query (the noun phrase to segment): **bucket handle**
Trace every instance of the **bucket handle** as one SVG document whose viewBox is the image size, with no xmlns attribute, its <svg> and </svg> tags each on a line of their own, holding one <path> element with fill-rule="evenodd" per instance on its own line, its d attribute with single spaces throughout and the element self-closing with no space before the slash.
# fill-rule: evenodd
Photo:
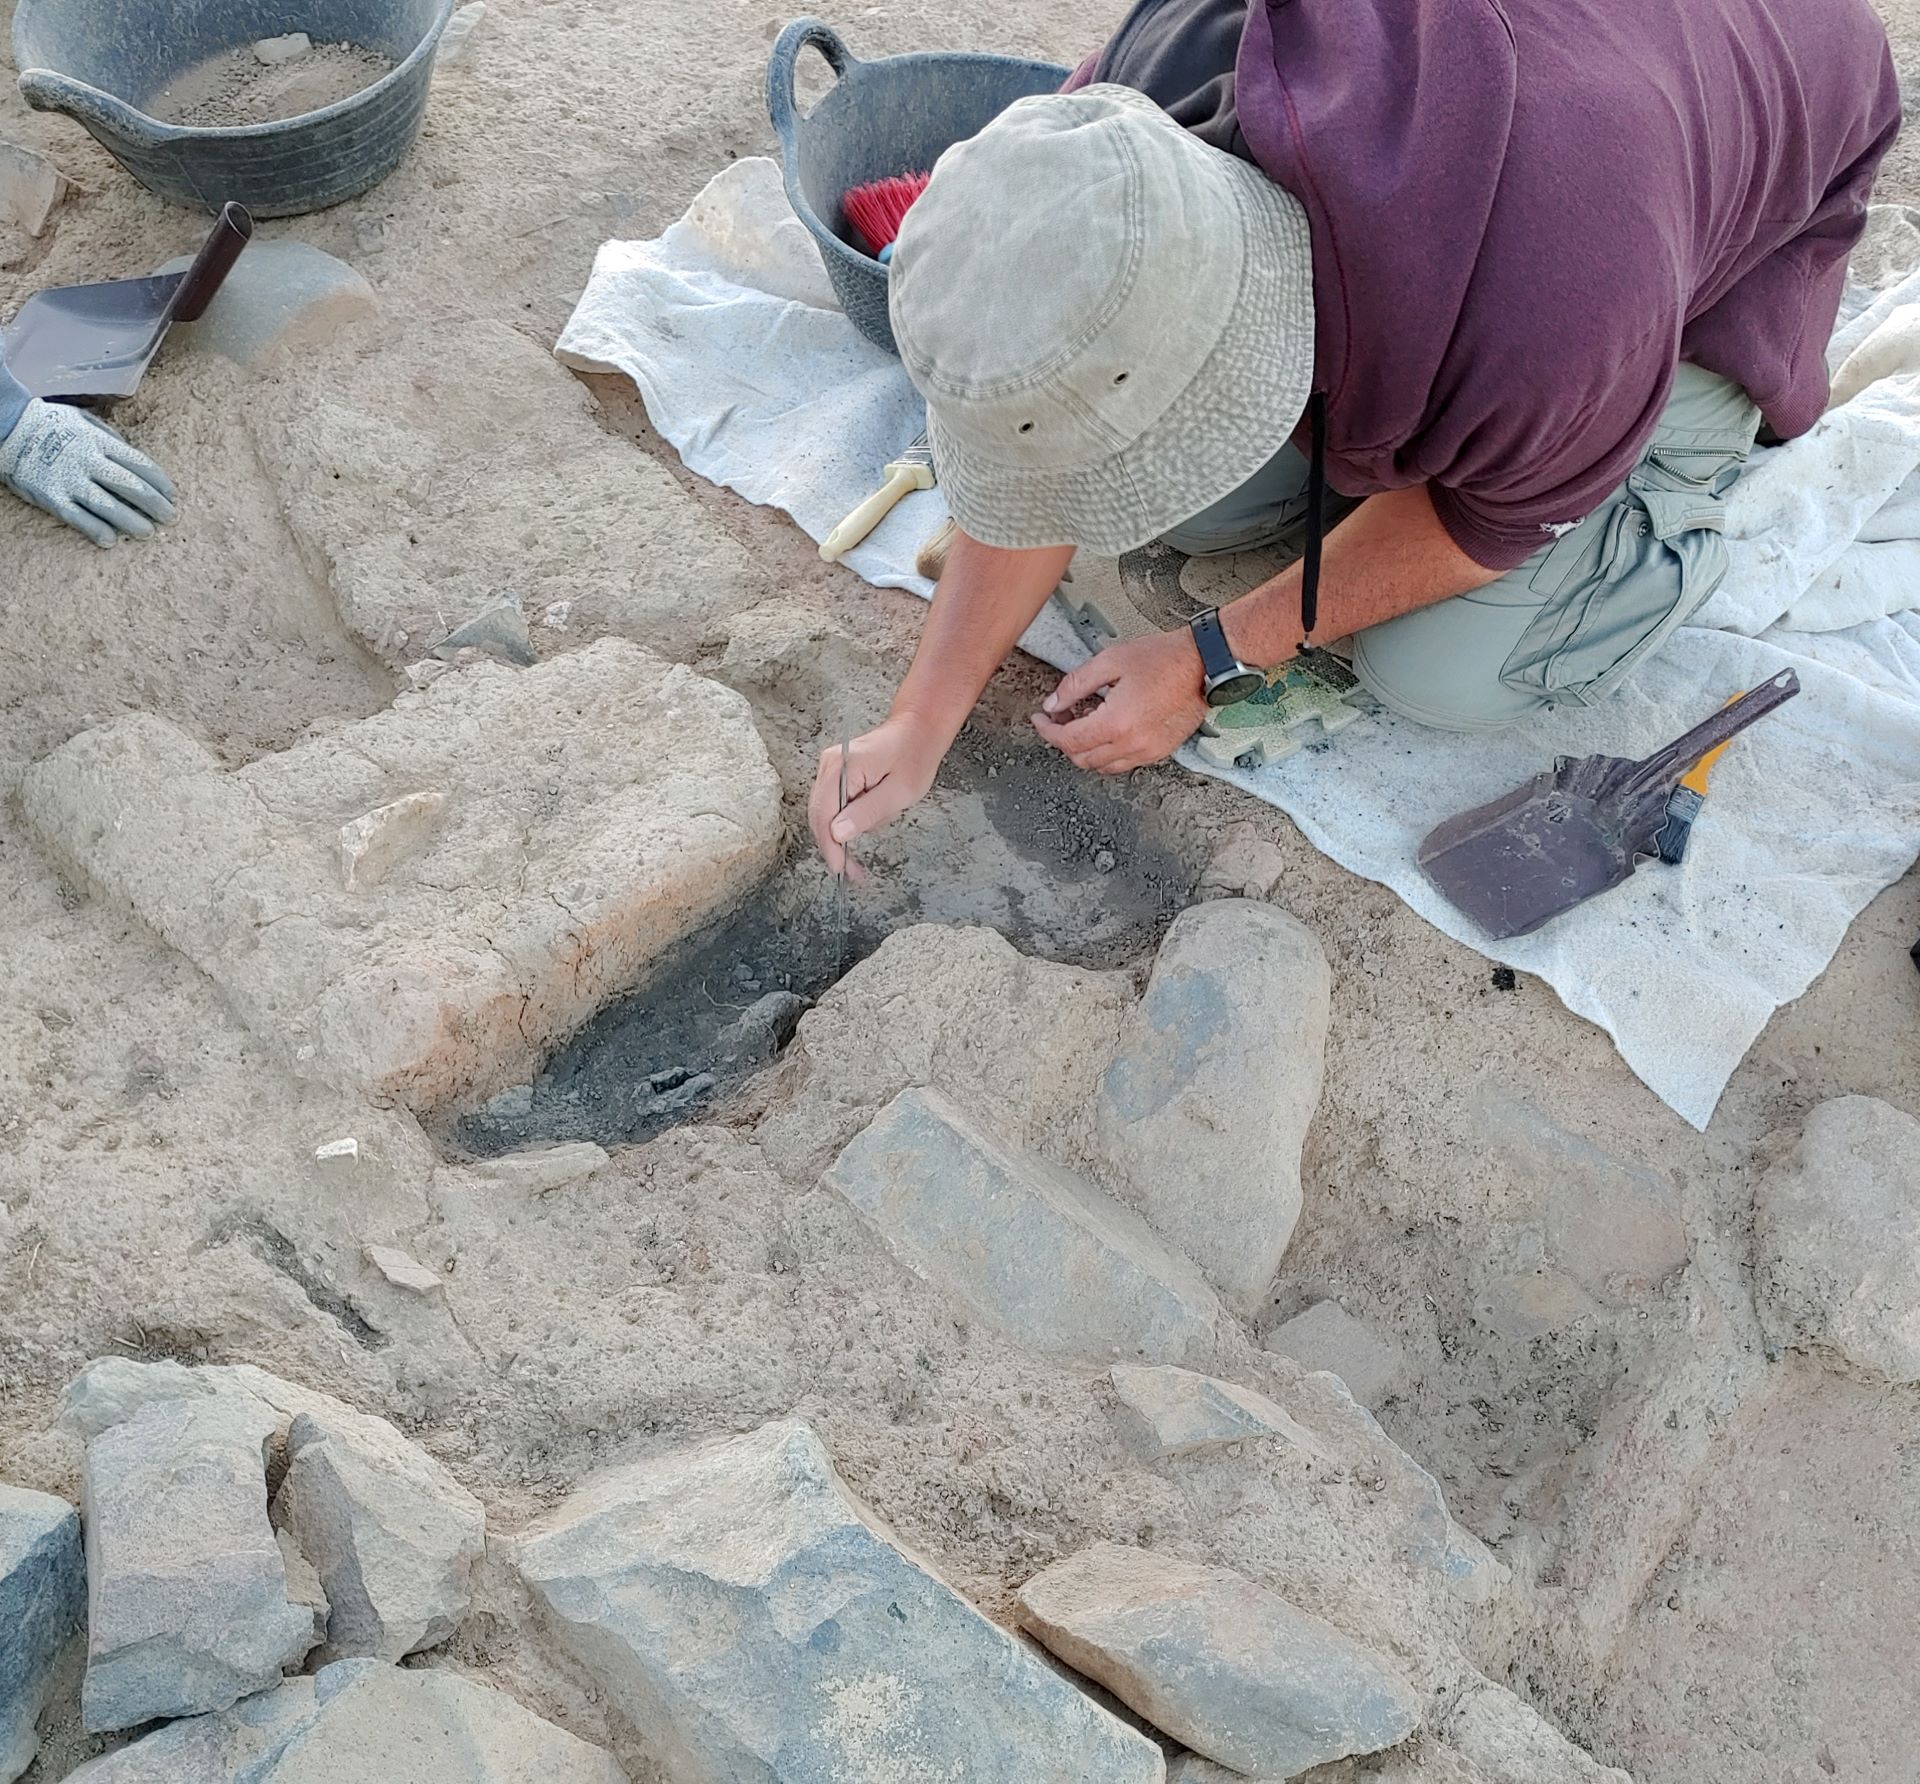
<svg viewBox="0 0 1920 1784">
<path fill-rule="evenodd" d="M 156 147 L 176 132 L 105 91 L 52 70 L 34 68 L 20 72 L 17 85 L 27 104 L 35 110 L 64 112 L 82 123 L 142 147 Z"/>
<path fill-rule="evenodd" d="M 807 17 L 791 22 L 776 40 L 768 66 L 767 99 L 770 120 L 790 163 L 794 151 L 798 119 L 796 84 L 797 62 L 802 51 L 810 46 L 819 50 L 838 80 L 859 62 L 834 29 L 818 19 Z"/>
</svg>

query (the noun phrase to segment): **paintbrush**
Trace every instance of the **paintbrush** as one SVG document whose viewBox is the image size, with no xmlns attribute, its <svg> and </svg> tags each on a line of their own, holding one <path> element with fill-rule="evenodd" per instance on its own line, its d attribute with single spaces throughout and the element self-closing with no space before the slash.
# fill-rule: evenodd
<svg viewBox="0 0 1920 1784">
<path fill-rule="evenodd" d="M 819 547 L 821 558 L 835 563 L 871 534 L 906 494 L 935 487 L 934 462 L 927 434 L 923 432 L 899 457 L 885 467 L 883 486 L 837 525 Z"/>
<path fill-rule="evenodd" d="M 1710 771 L 1733 740 L 1729 739 L 1701 758 L 1670 794 L 1663 823 L 1654 840 L 1660 861 L 1673 865 L 1681 864 L 1685 856 L 1692 828 L 1706 801 Z"/>
</svg>

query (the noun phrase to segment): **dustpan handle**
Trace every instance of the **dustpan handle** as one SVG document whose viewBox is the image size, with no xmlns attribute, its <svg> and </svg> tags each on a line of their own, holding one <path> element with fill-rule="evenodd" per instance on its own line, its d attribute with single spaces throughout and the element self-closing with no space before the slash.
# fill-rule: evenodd
<svg viewBox="0 0 1920 1784">
<path fill-rule="evenodd" d="M 1638 763 L 1629 783 L 1636 788 L 1649 788 L 1686 770 L 1713 750 L 1799 693 L 1800 683 L 1796 671 L 1788 669 L 1733 701 L 1653 755 Z"/>
<path fill-rule="evenodd" d="M 223 207 L 209 235 L 182 278 L 168 306 L 168 321 L 190 323 L 200 319 L 253 235 L 254 225 L 250 213 L 240 204 L 230 202 Z"/>
</svg>

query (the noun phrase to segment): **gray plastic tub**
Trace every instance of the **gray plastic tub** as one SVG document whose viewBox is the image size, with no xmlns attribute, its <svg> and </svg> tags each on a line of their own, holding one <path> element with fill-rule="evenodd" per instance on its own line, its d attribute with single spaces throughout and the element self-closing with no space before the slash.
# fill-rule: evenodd
<svg viewBox="0 0 1920 1784">
<path fill-rule="evenodd" d="M 929 170 L 944 150 L 974 135 L 1020 98 L 1059 91 L 1071 72 L 1063 66 L 990 54 L 920 53 L 863 61 L 855 57 L 832 27 L 809 17 L 788 25 L 775 44 L 768 71 L 769 115 L 782 146 L 786 193 L 796 213 L 814 237 L 834 290 L 857 329 L 876 345 L 897 352 L 888 315 L 888 269 L 848 240 L 841 200 L 847 190 L 886 176 Z M 809 114 L 800 114 L 795 94 L 796 64 L 808 46 L 818 50 L 839 79 Z"/>
<path fill-rule="evenodd" d="M 83 124 L 141 184 L 165 198 L 210 212 L 237 201 L 257 217 L 291 216 L 325 208 L 365 192 L 395 167 L 418 134 L 431 79 L 434 52 L 455 0 L 19 0 L 13 20 L 12 51 L 22 95 L 36 109 L 66 112 Z M 290 119 L 231 128 L 192 128 L 165 124 L 142 111 L 186 71 L 216 55 L 297 31 L 320 43 L 345 42 L 378 53 L 396 65 L 371 86 L 334 105 Z"/>
</svg>

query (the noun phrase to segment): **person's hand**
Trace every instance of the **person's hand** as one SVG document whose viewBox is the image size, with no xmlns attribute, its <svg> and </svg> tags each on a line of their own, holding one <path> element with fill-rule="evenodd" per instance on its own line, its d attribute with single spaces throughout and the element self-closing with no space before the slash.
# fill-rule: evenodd
<svg viewBox="0 0 1920 1784">
<path fill-rule="evenodd" d="M 910 714 L 902 714 L 851 740 L 846 783 L 848 802 L 843 812 L 840 807 L 842 747 L 837 744 L 824 752 L 809 803 L 809 822 L 816 842 L 831 872 L 849 874 L 857 882 L 865 879 L 864 869 L 846 851 L 847 844 L 893 820 L 922 798 L 930 788 L 948 743 L 930 725 Z"/>
<path fill-rule="evenodd" d="M 1065 676 L 1032 721 L 1040 736 L 1082 768 L 1115 775 L 1165 759 L 1192 735 L 1207 714 L 1198 650 L 1185 630 L 1117 642 Z M 1102 699 L 1082 717 L 1072 717 L 1073 709 L 1104 690 Z"/>
<path fill-rule="evenodd" d="M 0 480 L 28 502 L 82 532 L 98 546 L 111 547 L 121 535 L 143 539 L 175 519 L 175 486 L 158 466 L 109 427 L 78 408 L 34 398 L 0 445 Z"/>
</svg>

